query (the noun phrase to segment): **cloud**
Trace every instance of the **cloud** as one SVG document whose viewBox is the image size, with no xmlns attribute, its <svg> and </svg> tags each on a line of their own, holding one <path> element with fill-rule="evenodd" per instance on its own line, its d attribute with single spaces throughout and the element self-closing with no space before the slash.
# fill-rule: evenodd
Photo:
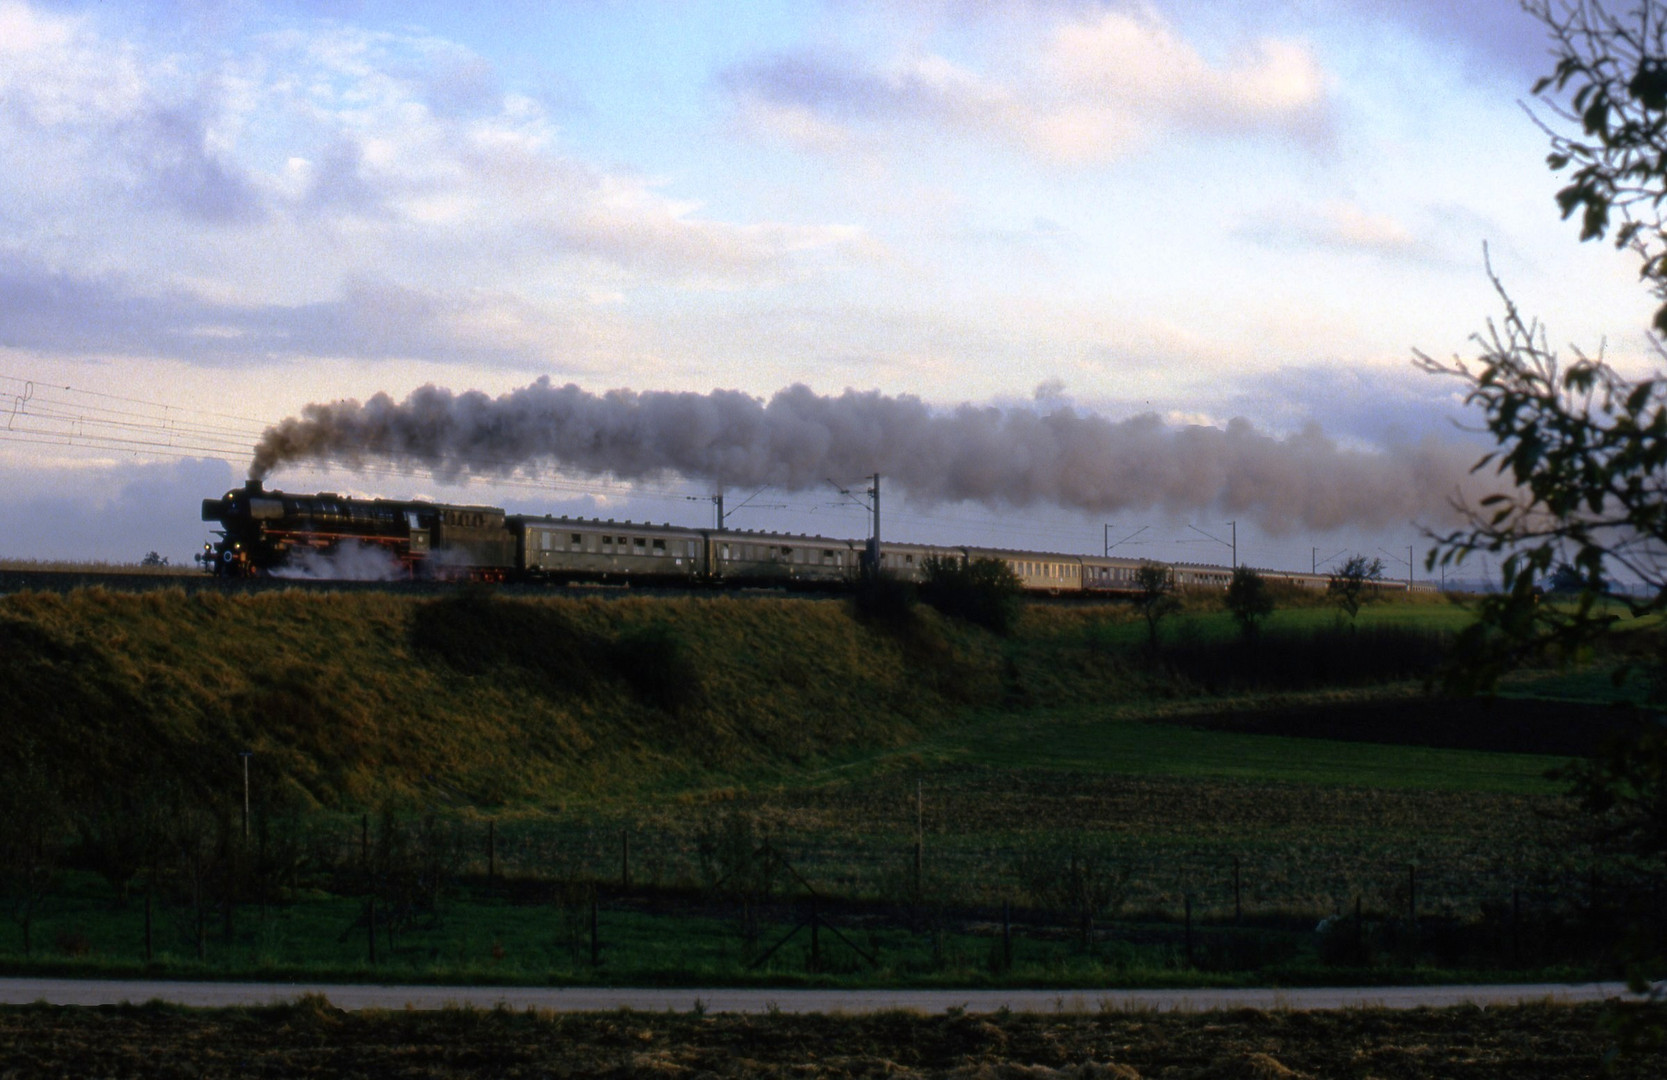
<svg viewBox="0 0 1667 1080">
<path fill-rule="evenodd" d="M 1450 262 L 1451 258 L 1441 247 L 1420 233 L 1430 231 L 1431 225 L 1418 232 L 1394 215 L 1373 211 L 1348 200 L 1334 199 L 1312 207 L 1300 208 L 1285 206 L 1273 209 L 1244 223 L 1235 230 L 1237 235 L 1265 247 L 1326 249 L 1425 262 Z"/>
<path fill-rule="evenodd" d="M 0 468 L 0 485 L 8 491 L 9 511 L 0 517 L 0 549 L 10 558 L 43 560 L 95 560 L 137 562 L 149 551 L 156 551 L 176 565 L 187 565 L 209 535 L 199 516 L 201 499 L 218 495 L 232 486 L 232 466 L 218 459 L 186 459 L 173 462 L 69 468 Z"/>
<path fill-rule="evenodd" d="M 408 359 L 512 365 L 561 350 L 566 365 L 585 369 L 590 335 L 576 317 L 530 304 L 514 295 L 485 289 L 424 291 L 379 278 L 349 278 L 334 297 L 305 303 L 235 303 L 210 299 L 183 288 L 148 288 L 123 274 L 83 275 L 49 268 L 16 253 L 0 250 L 0 346 L 72 356 L 164 357 L 205 364 L 243 363 L 314 357 Z"/>
<path fill-rule="evenodd" d="M 872 260 L 881 250 L 860 227 L 839 223 L 720 219 L 692 200 L 673 197 L 667 180 L 596 167 L 568 151 L 539 101 L 501 86 L 494 66 L 462 46 L 415 31 L 379 32 L 331 22 L 297 22 L 279 30 L 253 29 L 234 18 L 207 37 L 126 35 L 116 14 L 68 17 L 0 0 L 0 152 L 12 167 L 0 174 L 0 343 L 64 355 L 170 356 L 208 364 L 299 357 L 424 358 L 503 365 L 559 354 L 567 370 L 585 370 L 596 318 L 584 296 L 668 284 L 703 287 L 794 280 L 822 272 L 828 260 Z"/>
<path fill-rule="evenodd" d="M 1275 429 L 1297 428 L 1318 418 L 1332 435 L 1348 443 L 1381 447 L 1439 438 L 1475 447 L 1471 463 L 1486 449 L 1486 439 L 1467 430 L 1477 419 L 1464 404 L 1465 389 L 1457 380 L 1443 379 L 1414 371 L 1410 358 L 1405 366 L 1376 367 L 1335 364 L 1285 365 L 1271 371 L 1246 377 L 1217 404 L 1227 413 L 1253 415 Z"/>
<path fill-rule="evenodd" d="M 743 115 L 761 130 L 818 149 L 840 148 L 863 132 L 913 126 L 1004 142 L 1049 159 L 1076 162 L 1100 161 L 1125 154 L 1168 131 L 1216 135 L 1271 133 L 1307 141 L 1323 140 L 1328 129 L 1327 78 L 1311 48 L 1299 41 L 1264 36 L 1225 60 L 1210 60 L 1152 11 L 1076 13 L 1058 20 L 1042 39 L 1011 47 L 1014 56 L 1004 58 L 1005 76 L 992 75 L 930 52 L 879 66 L 845 53 L 802 50 L 769 55 L 724 71 L 719 82 L 738 100 Z"/>
<path fill-rule="evenodd" d="M 136 174 L 136 183 L 140 197 L 206 223 L 229 224 L 257 221 L 265 215 L 259 190 L 244 171 L 209 149 L 206 114 L 212 107 L 200 100 L 179 105 L 150 107 L 127 120 L 121 131 Z"/>
</svg>

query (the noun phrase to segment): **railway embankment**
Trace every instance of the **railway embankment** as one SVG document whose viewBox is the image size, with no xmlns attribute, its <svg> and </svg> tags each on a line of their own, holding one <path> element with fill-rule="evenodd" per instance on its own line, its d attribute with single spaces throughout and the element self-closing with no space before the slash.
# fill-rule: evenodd
<svg viewBox="0 0 1667 1080">
<path fill-rule="evenodd" d="M 279 778 L 292 797 L 320 806 L 361 806 L 389 796 L 447 796 L 471 804 L 626 796 L 666 784 L 792 769 L 852 752 L 900 746 L 972 710 L 1173 703 L 1218 690 L 1144 652 L 1144 628 L 1121 606 L 1029 606 L 1011 634 L 997 635 L 919 606 L 901 620 L 864 620 L 841 598 L 705 596 L 615 597 L 521 596 L 467 589 L 421 594 L 303 588 L 231 594 L 210 590 L 81 588 L 58 592 L 27 590 L 0 597 L 0 711 L 12 719 L 0 732 L 0 754 L 58 773 L 57 783 L 119 784 L 138 772 L 219 787 L 231 749 L 254 751 L 269 782 Z M 1195 668 L 1202 642 L 1197 627 L 1180 633 Z M 1359 651 L 1381 661 L 1395 651 L 1363 638 Z M 1408 678 L 1410 670 L 1380 671 L 1366 683 Z M 1402 650 L 1414 665 L 1428 662 L 1425 649 Z"/>
</svg>

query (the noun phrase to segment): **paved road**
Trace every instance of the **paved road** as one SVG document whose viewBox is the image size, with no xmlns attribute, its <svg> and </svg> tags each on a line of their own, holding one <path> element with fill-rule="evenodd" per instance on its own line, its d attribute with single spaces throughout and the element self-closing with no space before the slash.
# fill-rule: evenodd
<svg viewBox="0 0 1667 1080">
<path fill-rule="evenodd" d="M 219 1007 L 284 1003 L 306 994 L 322 994 L 340 1008 L 434 1009 L 449 1005 L 577 1012 L 628 1008 L 640 1011 L 690 1011 L 698 1001 L 711 1012 L 763 1013 L 773 1009 L 795 1013 L 865 1013 L 901 1008 L 934 1014 L 957 1006 L 972 1012 L 994 1012 L 1004 1007 L 1020 1012 L 1127 1010 L 1197 1011 L 1238 1008 L 1314 1010 L 1365 1007 L 1406 1008 L 1519 1003 L 1526 1001 L 1586 1002 L 1631 996 L 1623 983 L 1341 988 L 1190 990 L 824 990 L 573 988 L 354 985 L 4 978 L 0 980 L 0 1004 L 101 1005 L 157 999 L 188 1006 Z"/>
</svg>

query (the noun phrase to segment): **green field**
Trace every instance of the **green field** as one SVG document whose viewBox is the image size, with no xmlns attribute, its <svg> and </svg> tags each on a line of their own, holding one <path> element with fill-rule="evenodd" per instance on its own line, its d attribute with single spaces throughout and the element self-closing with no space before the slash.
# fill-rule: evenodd
<svg viewBox="0 0 1667 1080">
<path fill-rule="evenodd" d="M 0 930 L 0 967 L 97 973 L 146 970 L 142 893 L 152 893 L 152 970 L 183 974 L 542 981 L 1139 984 L 1396 980 L 1607 971 L 1596 920 L 1623 925 L 1635 882 L 1578 843 L 1580 825 L 1548 771 L 1566 758 L 1489 748 L 1537 746 L 1547 724 L 1576 741 L 1606 713 L 1513 717 L 1527 702 L 1475 709 L 1422 696 L 1444 640 L 1468 615 L 1445 601 L 1370 605 L 1352 628 L 1324 606 L 1280 611 L 1252 645 L 1206 597 L 1167 622 L 1156 659 L 1133 612 L 1117 606 L 1033 605 L 1006 638 L 920 610 L 907 625 L 863 623 L 841 599 L 404 597 L 372 594 L 128 594 L 93 590 L 0 599 L 0 709 L 20 719 L 0 732 L 17 783 L 60 785 L 55 875 L 31 914 L 31 950 L 24 956 L 21 922 Z M 1598 701 L 1593 673 L 1566 670 L 1514 692 Z M 813 889 L 828 928 L 763 954 L 805 918 Z M 240 749 L 251 749 L 252 835 L 242 840 Z M 122 846 L 155 851 L 148 864 L 110 870 Z M 381 911 L 373 963 L 366 904 L 374 894 Z"/>
</svg>

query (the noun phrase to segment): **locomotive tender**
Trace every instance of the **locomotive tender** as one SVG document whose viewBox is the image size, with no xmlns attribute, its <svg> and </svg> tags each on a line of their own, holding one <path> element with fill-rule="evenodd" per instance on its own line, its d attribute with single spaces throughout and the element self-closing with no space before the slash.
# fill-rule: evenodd
<svg viewBox="0 0 1667 1080">
<path fill-rule="evenodd" d="M 268 491 L 256 480 L 217 499 L 203 499 L 202 519 L 222 526 L 199 558 L 213 574 L 228 577 L 279 576 L 310 564 L 316 577 L 359 575 L 331 573 L 332 561 L 371 554 L 388 579 L 583 582 L 608 584 L 762 586 L 836 588 L 848 583 L 866 557 L 868 541 L 747 530 L 707 529 L 567 517 L 508 515 L 501 508 Z M 878 553 L 881 569 L 918 582 L 927 558 L 998 559 L 1009 565 L 1026 591 L 1055 595 L 1128 593 L 1136 590 L 1136 573 L 1146 560 L 972 547 L 885 542 Z M 1178 585 L 1226 588 L 1232 568 L 1172 563 Z M 1264 570 L 1263 577 L 1324 589 L 1328 576 Z"/>
</svg>

